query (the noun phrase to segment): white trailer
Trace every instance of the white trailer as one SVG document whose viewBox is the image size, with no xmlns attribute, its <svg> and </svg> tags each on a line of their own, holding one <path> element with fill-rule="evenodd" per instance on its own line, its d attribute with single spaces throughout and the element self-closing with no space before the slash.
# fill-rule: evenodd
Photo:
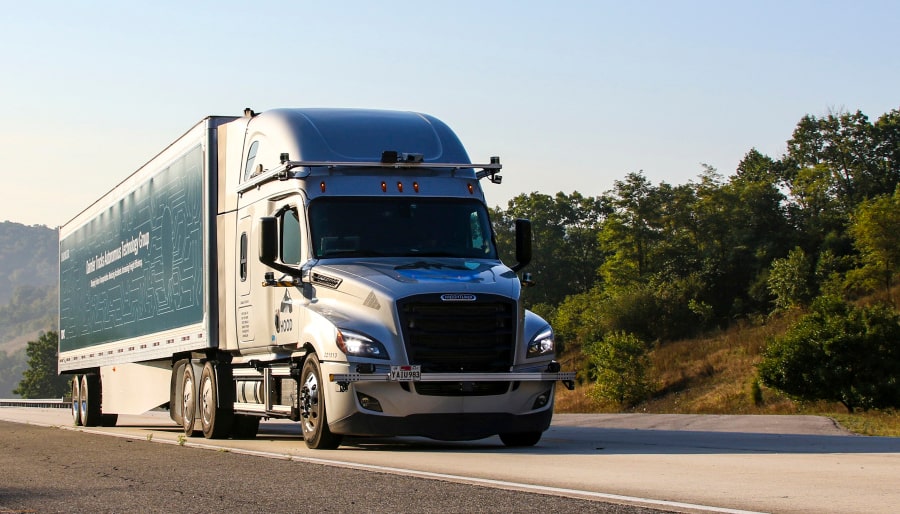
<svg viewBox="0 0 900 514">
<path fill-rule="evenodd" d="M 552 330 L 546 321 L 522 307 L 519 271 L 531 257 L 530 223 L 517 221 L 516 264 L 508 268 L 499 258 L 480 181 L 500 182 L 500 159 L 473 165 L 455 134 L 439 119 L 419 113 L 349 109 L 277 109 L 258 114 L 247 109 L 243 117 L 209 116 L 60 229 L 59 372 L 72 374 L 73 416 L 77 425 L 115 424 L 117 414 L 141 413 L 164 405 L 189 436 L 201 432 L 206 438 L 254 437 L 262 418 L 287 418 L 300 422 L 308 447 L 337 448 L 343 436 L 416 435 L 445 440 L 467 440 L 499 435 L 506 445 L 534 445 L 551 422 L 556 381 L 573 388 L 574 373 L 559 371 Z"/>
</svg>

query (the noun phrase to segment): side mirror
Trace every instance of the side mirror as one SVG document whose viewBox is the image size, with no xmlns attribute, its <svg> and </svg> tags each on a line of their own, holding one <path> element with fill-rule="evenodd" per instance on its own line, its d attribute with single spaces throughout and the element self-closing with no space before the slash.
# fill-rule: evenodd
<svg viewBox="0 0 900 514">
<path fill-rule="evenodd" d="M 532 233 L 530 220 L 524 219 L 518 219 L 515 221 L 516 243 L 516 247 L 515 252 L 517 264 L 510 268 L 515 272 L 517 272 L 528 264 L 532 258 Z"/>
</svg>

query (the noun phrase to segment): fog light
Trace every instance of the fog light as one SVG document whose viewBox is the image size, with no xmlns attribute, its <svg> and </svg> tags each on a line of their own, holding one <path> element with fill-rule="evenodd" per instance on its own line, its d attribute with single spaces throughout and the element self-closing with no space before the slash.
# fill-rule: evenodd
<svg viewBox="0 0 900 514">
<path fill-rule="evenodd" d="M 535 400 L 532 409 L 538 409 L 546 406 L 550 398 L 550 392 L 549 390 L 545 392 L 538 395 Z"/>
<path fill-rule="evenodd" d="M 360 404 L 363 409 L 369 410 L 377 412 L 383 412 L 382 408 L 379 401 L 372 397 L 359 392 L 357 392 L 357 397 Z"/>
</svg>

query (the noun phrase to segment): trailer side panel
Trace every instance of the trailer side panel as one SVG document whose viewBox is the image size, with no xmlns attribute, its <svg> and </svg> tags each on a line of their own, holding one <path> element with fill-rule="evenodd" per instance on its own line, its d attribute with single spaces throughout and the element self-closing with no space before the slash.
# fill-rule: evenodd
<svg viewBox="0 0 900 514">
<path fill-rule="evenodd" d="M 209 257 L 206 240 L 210 238 L 209 203 L 216 198 L 208 193 L 216 184 L 210 173 L 210 158 L 216 155 L 215 141 L 209 137 L 218 120 L 208 119 L 198 125 L 98 201 L 60 229 L 59 371 L 81 370 L 106 365 L 166 358 L 176 353 L 215 346 L 216 338 L 210 333 L 209 288 L 206 263 Z"/>
</svg>

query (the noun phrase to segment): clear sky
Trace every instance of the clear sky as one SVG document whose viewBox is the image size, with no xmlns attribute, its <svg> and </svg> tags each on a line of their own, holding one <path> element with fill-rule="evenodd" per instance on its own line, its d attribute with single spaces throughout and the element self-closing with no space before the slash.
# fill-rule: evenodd
<svg viewBox="0 0 900 514">
<path fill-rule="evenodd" d="M 503 185 L 484 184 L 489 205 L 505 207 L 516 194 L 534 192 L 600 195 L 630 172 L 642 171 L 652 183 L 684 184 L 697 178 L 706 162 L 728 177 L 751 147 L 778 159 L 801 116 L 860 110 L 872 119 L 900 106 L 900 1 L 549 1 L 431 0 L 391 1 L 98 1 L 0 0 L 0 97 L 4 101 L 0 127 L 0 167 L 5 195 L 0 203 L 0 220 L 55 227 L 66 222 L 208 114 L 239 115 L 245 106 L 260 111 L 277 107 L 358 107 L 414 110 L 438 116 L 453 128 L 477 163 L 499 154 L 505 170 Z"/>
</svg>

